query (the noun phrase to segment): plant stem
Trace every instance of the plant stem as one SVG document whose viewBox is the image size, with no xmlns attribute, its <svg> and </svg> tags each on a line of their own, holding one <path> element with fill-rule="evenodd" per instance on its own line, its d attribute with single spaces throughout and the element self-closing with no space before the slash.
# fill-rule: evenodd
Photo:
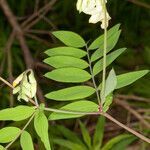
<svg viewBox="0 0 150 150">
<path fill-rule="evenodd" d="M 0 76 L 0 80 L 13 89 L 14 87 L 7 81 L 1 77 Z"/>
<path fill-rule="evenodd" d="M 43 110 L 59 113 L 69 114 L 80 115 L 101 115 L 107 118 L 118 125 L 126 130 L 131 133 L 138 137 L 144 141 L 148 143 L 150 143 L 150 139 L 137 132 L 123 124 L 111 116 L 107 113 L 95 112 L 83 112 L 73 111 L 65 110 L 61 110 L 50 108 L 46 108 Z"/>
<path fill-rule="evenodd" d="M 35 112 L 34 112 L 28 121 L 23 128 L 14 139 L 14 140 L 9 143 L 5 148 L 6 149 L 8 149 L 19 137 L 27 127 L 30 123 L 34 117 L 35 116 Z"/>
<path fill-rule="evenodd" d="M 101 114 L 110 120 L 115 123 L 129 132 L 133 134 L 138 137 L 144 141 L 148 143 L 150 143 L 150 139 L 135 131 L 123 124 L 108 114 L 106 113 Z"/>
<path fill-rule="evenodd" d="M 89 64 L 90 72 L 92 79 L 93 84 L 96 91 L 97 99 L 100 106 L 101 104 L 100 98 L 97 86 L 95 80 L 93 73 L 91 60 L 90 59 L 89 50 L 87 46 L 86 44 L 87 56 Z"/>
<path fill-rule="evenodd" d="M 105 100 L 105 85 L 106 71 L 106 60 L 107 46 L 107 13 L 106 15 L 107 12 L 106 7 L 105 0 L 102 0 L 103 2 L 104 18 L 104 42 L 103 57 L 103 66 L 102 81 L 102 90 L 101 97 L 103 103 Z"/>
<path fill-rule="evenodd" d="M 39 106 L 38 101 L 36 96 L 35 94 L 34 98 L 36 106 Z"/>
<path fill-rule="evenodd" d="M 81 112 L 83 111 L 79 112 L 81 111 L 77 111 L 63 110 L 50 108 L 46 108 L 43 110 L 48 111 L 59 113 L 69 114 L 80 115 L 98 115 L 101 113 L 97 111 L 98 112 Z"/>
</svg>

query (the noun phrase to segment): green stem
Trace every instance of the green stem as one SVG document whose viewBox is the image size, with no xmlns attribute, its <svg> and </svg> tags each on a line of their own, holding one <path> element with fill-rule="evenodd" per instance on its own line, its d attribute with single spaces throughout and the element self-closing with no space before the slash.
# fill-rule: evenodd
<svg viewBox="0 0 150 150">
<path fill-rule="evenodd" d="M 80 115 L 97 115 L 101 113 L 97 111 L 98 112 L 81 112 L 83 111 L 79 112 L 81 111 L 77 111 L 63 110 L 50 108 L 44 108 L 45 111 L 49 111 L 59 113 L 69 114 Z"/>
<path fill-rule="evenodd" d="M 97 98 L 99 105 L 101 104 L 100 99 L 99 92 L 97 91 L 99 91 L 96 84 L 93 72 L 91 60 L 90 59 L 89 50 L 86 44 L 87 56 L 89 64 L 90 72 L 92 79 L 93 84 L 96 91 Z"/>
<path fill-rule="evenodd" d="M 37 107 L 39 106 L 38 101 L 36 95 L 34 97 L 35 103 Z"/>
<path fill-rule="evenodd" d="M 105 0 L 103 0 L 103 4 L 104 16 L 104 42 L 103 57 L 103 67 L 102 82 L 102 92 L 101 94 L 102 102 L 106 101 L 105 100 L 105 85 L 106 71 L 106 61 L 107 47 L 107 13 L 106 15 L 107 12 L 106 7 Z"/>
<path fill-rule="evenodd" d="M 134 135 L 138 137 L 144 141 L 148 143 L 150 143 L 150 139 L 137 132 L 123 124 L 111 116 L 107 113 L 101 112 L 103 113 L 99 112 L 83 112 L 73 111 L 65 110 L 61 110 L 50 108 L 46 108 L 43 110 L 48 111 L 59 113 L 69 114 L 80 115 L 101 115 L 105 117 L 118 125 Z"/>
</svg>

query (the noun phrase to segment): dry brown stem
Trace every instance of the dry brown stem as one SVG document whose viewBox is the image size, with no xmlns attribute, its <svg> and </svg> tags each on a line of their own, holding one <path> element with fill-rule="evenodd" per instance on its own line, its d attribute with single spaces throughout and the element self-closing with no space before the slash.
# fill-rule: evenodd
<svg viewBox="0 0 150 150">
<path fill-rule="evenodd" d="M 116 99 L 115 98 L 115 102 L 118 106 L 119 105 L 127 110 L 137 118 L 145 127 L 150 128 L 150 124 L 145 120 L 144 120 L 143 116 L 140 115 L 142 114 L 140 114 L 135 110 L 131 107 L 129 105 L 127 102 Z"/>
</svg>

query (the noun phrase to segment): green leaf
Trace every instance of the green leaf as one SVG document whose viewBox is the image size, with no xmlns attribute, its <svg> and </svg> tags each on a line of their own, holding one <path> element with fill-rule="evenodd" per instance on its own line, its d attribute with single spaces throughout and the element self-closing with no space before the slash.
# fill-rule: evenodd
<svg viewBox="0 0 150 150">
<path fill-rule="evenodd" d="M 34 120 L 34 125 L 36 132 L 40 138 L 44 145 L 46 149 L 47 150 L 51 150 L 49 139 L 48 132 L 48 121 L 43 111 L 38 110 L 36 113 Z"/>
<path fill-rule="evenodd" d="M 111 150 L 114 145 L 125 139 L 127 139 L 133 136 L 129 134 L 123 134 L 118 136 L 114 138 L 113 138 L 106 143 L 102 149 L 103 150 Z"/>
<path fill-rule="evenodd" d="M 4 109 L 0 111 L 0 120 L 6 120 L 19 121 L 29 118 L 34 112 L 35 111 L 35 107 L 32 107 L 20 105 L 21 106 L 16 106 L 18 107 Z"/>
<path fill-rule="evenodd" d="M 94 41 L 89 47 L 89 50 L 93 50 L 99 48 L 100 46 L 103 50 L 104 35 L 104 34 L 100 36 L 95 40 Z M 112 38 L 110 37 L 115 35 L 114 34 L 118 33 L 118 30 L 120 26 L 120 24 L 118 24 L 112 27 L 112 28 L 108 30 L 107 35 L 107 41 L 108 41 Z"/>
<path fill-rule="evenodd" d="M 51 92 L 47 94 L 46 93 L 46 98 L 52 99 L 60 101 L 66 101 L 73 100 L 82 99 L 91 95 L 95 92 L 95 89 L 91 87 L 87 86 L 73 86 L 75 87 L 71 87 L 63 89 L 56 91 Z"/>
<path fill-rule="evenodd" d="M 111 51 L 115 46 L 119 38 L 121 32 L 119 29 L 119 31 L 115 33 L 109 38 L 108 37 L 107 46 L 107 53 Z M 104 48 L 103 44 L 92 54 L 91 58 L 91 62 L 92 62 L 102 57 L 103 55 L 103 48 Z"/>
<path fill-rule="evenodd" d="M 126 48 L 121 48 L 107 55 L 106 60 L 106 67 L 110 65 L 114 60 L 126 50 Z M 97 61 L 93 68 L 93 74 L 96 75 L 100 72 L 102 71 L 103 67 L 103 59 L 99 59 L 101 60 Z"/>
<path fill-rule="evenodd" d="M 95 128 L 94 136 L 93 140 L 94 150 L 100 150 L 102 143 L 104 131 L 105 119 L 105 117 L 101 116 L 98 118 L 98 121 L 96 125 L 96 130 Z"/>
<path fill-rule="evenodd" d="M 111 92 L 106 98 L 104 103 L 103 106 L 103 112 L 105 112 L 110 108 L 108 107 L 112 104 L 113 98 L 113 94 Z"/>
<path fill-rule="evenodd" d="M 149 70 L 142 70 L 140 71 L 136 71 L 128 73 L 122 74 L 117 76 L 117 84 L 116 89 L 118 89 L 126 86 L 131 84 L 137 80 L 141 78 L 148 73 L 149 73 Z"/>
<path fill-rule="evenodd" d="M 3 146 L 0 145 L 0 150 L 5 150 Z"/>
<path fill-rule="evenodd" d="M 83 150 L 87 150 L 83 148 L 85 147 L 82 147 L 82 146 L 78 144 L 67 140 L 55 138 L 54 140 L 53 138 L 53 141 L 54 143 L 67 148 L 71 150 Z"/>
<path fill-rule="evenodd" d="M 75 143 L 77 143 L 83 146 L 84 146 L 84 145 L 80 139 L 75 132 L 72 131 L 61 125 L 58 125 L 56 126 L 58 131 L 62 133 L 64 137 L 71 141 Z"/>
<path fill-rule="evenodd" d="M 23 133 L 22 133 L 20 138 L 20 142 L 22 149 L 23 150 L 34 150 L 34 148 L 31 136 L 27 131 L 23 131 Z"/>
<path fill-rule="evenodd" d="M 56 69 L 52 71 L 45 74 L 46 77 L 53 80 L 61 82 L 67 82 L 78 83 L 88 81 L 91 77 L 91 76 L 87 71 L 77 68 L 69 67 L 67 68 L 62 68 Z"/>
<path fill-rule="evenodd" d="M 121 140 L 120 142 L 115 144 L 111 149 L 112 150 L 127 150 L 127 147 L 138 138 L 134 136 L 131 136 L 131 137 Z"/>
<path fill-rule="evenodd" d="M 88 54 L 84 51 L 80 49 L 71 47 L 58 47 L 49 49 L 48 50 L 44 52 L 49 56 L 70 56 L 78 58 L 81 58 L 87 55 Z"/>
<path fill-rule="evenodd" d="M 54 57 L 50 57 L 44 60 L 44 62 L 50 65 L 55 68 L 71 67 L 73 67 L 83 69 L 87 68 L 89 65 L 87 62 L 81 59 L 69 56 L 52 56 Z"/>
<path fill-rule="evenodd" d="M 6 127 L 1 129 L 0 130 L 0 143 L 8 143 L 12 141 L 12 139 L 13 141 L 15 137 L 16 139 L 16 135 L 17 137 L 20 132 L 20 129 L 15 127 Z"/>
<path fill-rule="evenodd" d="M 83 136 L 84 141 L 87 145 L 90 150 L 91 148 L 91 138 L 88 131 L 85 126 L 81 121 L 79 121 L 80 127 L 82 134 L 82 138 Z"/>
<path fill-rule="evenodd" d="M 58 31 L 52 32 L 53 35 L 66 45 L 69 46 L 78 48 L 83 47 L 84 47 L 86 43 L 85 42 L 83 38 L 79 35 L 76 33 L 69 31 L 65 31 L 61 30 L 63 31 Z"/>
<path fill-rule="evenodd" d="M 115 90 L 117 83 L 117 79 L 114 69 L 112 69 L 109 73 L 109 74 L 106 80 L 105 93 L 105 98 L 107 96 Z"/>
<path fill-rule="evenodd" d="M 97 112 L 98 110 L 98 105 L 96 103 L 89 101 L 85 100 L 81 100 L 81 101 L 74 102 L 66 105 L 60 108 L 60 110 L 70 111 L 71 112 L 73 111 L 78 112 L 76 111 L 83 112 Z M 81 114 L 74 114 L 58 113 L 54 112 L 50 114 L 49 119 L 50 120 L 55 120 L 64 119 L 73 118 L 77 118 L 85 115 Z"/>
</svg>

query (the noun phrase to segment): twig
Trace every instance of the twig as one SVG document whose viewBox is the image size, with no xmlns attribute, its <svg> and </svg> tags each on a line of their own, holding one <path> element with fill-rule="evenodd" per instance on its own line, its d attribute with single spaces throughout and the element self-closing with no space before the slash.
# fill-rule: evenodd
<svg viewBox="0 0 150 150">
<path fill-rule="evenodd" d="M 13 89 L 14 87 L 7 81 L 1 77 L 0 76 L 0 80 L 11 88 Z"/>
<path fill-rule="evenodd" d="M 142 108 L 138 109 L 137 108 L 137 112 L 142 113 L 150 113 L 150 109 L 140 109 Z"/>
<path fill-rule="evenodd" d="M 146 3 L 136 0 L 127 0 L 130 2 L 135 4 L 139 6 L 143 6 L 142 7 L 150 9 L 150 5 Z"/>
<path fill-rule="evenodd" d="M 107 113 L 103 113 L 98 111 L 99 112 L 79 112 L 75 111 L 61 110 L 50 108 L 45 108 L 46 111 L 48 111 L 60 113 L 71 114 L 86 115 L 102 115 L 104 116 L 110 120 L 114 122 L 121 127 L 125 129 L 131 133 L 135 135 L 141 139 L 149 143 L 150 143 L 150 139 L 149 139 L 145 137 L 139 133 L 124 125 L 108 114 Z M 0 80 L 1 80 L 5 83 L 12 88 L 14 87 L 8 82 L 2 78 L 0 76 Z"/>
<path fill-rule="evenodd" d="M 138 137 L 144 141 L 148 143 L 150 143 L 150 139 L 137 132 L 126 126 L 120 122 L 118 121 L 107 113 L 95 112 L 83 112 L 73 111 L 65 110 L 61 110 L 50 108 L 46 108 L 43 110 L 59 113 L 69 114 L 84 115 L 101 115 L 107 118 L 118 125 L 126 130 L 131 133 Z"/>
<path fill-rule="evenodd" d="M 127 110 L 132 114 L 139 120 L 140 120 L 140 121 L 145 127 L 150 128 L 150 124 L 145 120 L 143 118 L 140 114 L 129 106 L 127 102 L 118 100 L 119 99 L 115 99 L 115 103 L 119 105 Z"/>
<path fill-rule="evenodd" d="M 6 58 L 5 54 L 0 64 L 0 75 L 2 75 L 4 69 Z"/>
<path fill-rule="evenodd" d="M 36 13 L 38 10 L 40 1 L 38 0 L 35 1 L 34 13 Z"/>
<path fill-rule="evenodd" d="M 24 26 L 24 23 L 22 24 L 22 26 L 24 28 L 24 30 L 28 30 L 29 28 L 33 27 L 37 22 L 43 18 L 41 17 L 40 16 L 44 16 L 50 10 L 57 0 L 52 0 L 51 2 L 46 5 L 46 8 L 41 13 L 39 9 L 38 13 L 36 15 L 39 16 L 39 17 L 34 20 L 32 22 L 29 22 L 28 24 L 26 24 L 26 26 Z M 32 18 L 32 16 L 30 18 Z M 39 12 L 40 12 L 40 13 Z M 34 16 L 34 15 L 33 15 Z"/>
<path fill-rule="evenodd" d="M 28 69 L 31 68 L 33 68 L 33 60 L 28 47 L 27 46 L 27 45 L 24 38 L 22 30 L 19 25 L 16 19 L 16 18 L 9 7 L 6 0 L 1 0 L 0 3 L 1 8 L 2 8 L 5 15 L 10 23 L 14 30 L 15 33 L 16 31 L 16 36 L 18 40 L 20 43 L 20 45 L 24 54 L 25 61 Z"/>
<path fill-rule="evenodd" d="M 58 0 L 53 0 L 51 1 L 40 9 L 39 11 L 30 16 L 27 20 L 23 22 L 22 27 L 24 27 L 31 21 L 45 11 L 46 11 L 52 8 L 52 7 L 56 2 Z"/>
<path fill-rule="evenodd" d="M 124 95 L 119 94 L 115 95 L 116 98 L 128 100 L 133 100 L 145 102 L 149 103 L 150 101 L 150 99 L 137 96 L 133 95 Z"/>
<path fill-rule="evenodd" d="M 101 114 L 110 120 L 115 123 L 129 132 L 133 134 L 138 137 L 144 141 L 148 143 L 150 143 L 150 139 L 135 131 L 125 125 L 118 121 L 108 114 L 107 113 L 103 113 L 105 114 Z"/>
<path fill-rule="evenodd" d="M 44 16 L 39 16 L 42 17 L 43 20 L 50 25 L 53 29 L 51 30 L 57 30 L 57 28 L 53 23 L 51 20 Z"/>
<path fill-rule="evenodd" d="M 52 71 L 53 68 L 50 66 L 41 62 L 36 62 L 35 65 L 35 67 L 38 67 L 43 68 L 49 71 Z"/>
<path fill-rule="evenodd" d="M 31 29 L 25 31 L 28 33 L 41 34 L 46 34 L 50 35 L 50 31 L 44 30 Z"/>
<path fill-rule="evenodd" d="M 45 40 L 44 40 L 39 37 L 29 33 L 25 33 L 26 36 L 37 41 L 46 45 L 50 47 L 51 47 L 51 44 Z"/>
</svg>

